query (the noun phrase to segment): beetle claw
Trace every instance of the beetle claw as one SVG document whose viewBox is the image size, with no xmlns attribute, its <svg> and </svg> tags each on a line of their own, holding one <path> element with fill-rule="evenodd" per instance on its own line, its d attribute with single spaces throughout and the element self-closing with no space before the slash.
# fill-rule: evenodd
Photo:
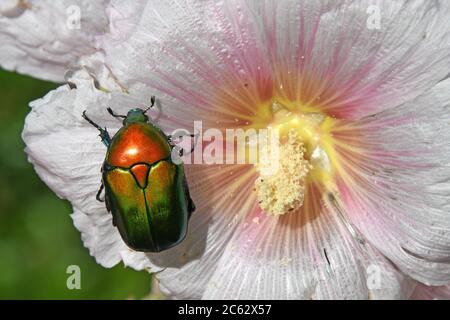
<svg viewBox="0 0 450 320">
<path fill-rule="evenodd" d="M 151 103 L 149 107 L 144 110 L 144 114 L 145 113 L 151 109 L 153 109 L 155 104 L 156 100 L 155 96 L 151 96 L 151 100 L 150 98 Z"/>
<path fill-rule="evenodd" d="M 100 202 L 105 202 L 105 198 L 101 199 L 100 197 L 102 190 L 103 192 L 104 186 L 103 182 L 102 182 L 100 187 L 98 191 L 96 196 L 96 200 Z"/>
</svg>

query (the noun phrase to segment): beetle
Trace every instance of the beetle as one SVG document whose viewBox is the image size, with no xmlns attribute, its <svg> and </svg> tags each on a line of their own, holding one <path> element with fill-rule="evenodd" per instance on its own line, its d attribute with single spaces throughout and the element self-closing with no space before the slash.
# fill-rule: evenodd
<svg viewBox="0 0 450 320">
<path fill-rule="evenodd" d="M 113 225 L 118 228 L 120 234 L 125 243 L 133 250 L 147 252 L 160 252 L 168 249 L 182 242 L 186 235 L 189 218 L 195 210 L 195 205 L 189 194 L 189 190 L 182 163 L 176 165 L 171 156 L 173 151 L 178 151 L 181 157 L 184 150 L 174 146 L 171 135 L 166 135 L 145 113 L 155 105 L 155 97 L 153 96 L 149 107 L 144 110 L 139 108 L 129 110 L 126 116 L 117 114 L 110 108 L 106 109 L 113 117 L 123 119 L 123 125 L 111 139 L 106 127 L 102 128 L 88 117 L 85 110 L 81 116 L 99 131 L 101 140 L 107 148 L 106 155 L 101 170 L 102 174 L 101 185 L 96 196 L 97 201 L 104 201 L 108 212 L 112 214 Z M 105 194 L 104 199 L 100 198 L 103 189 Z"/>
</svg>

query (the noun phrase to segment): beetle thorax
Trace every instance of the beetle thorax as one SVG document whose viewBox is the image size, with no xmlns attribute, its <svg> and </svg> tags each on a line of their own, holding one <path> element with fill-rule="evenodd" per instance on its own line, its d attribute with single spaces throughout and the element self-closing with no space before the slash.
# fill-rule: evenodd
<svg viewBox="0 0 450 320">
<path fill-rule="evenodd" d="M 124 120 L 124 124 L 128 124 L 132 123 L 143 122 L 145 123 L 149 121 L 148 117 L 142 109 L 136 108 L 137 109 L 133 109 L 128 112 L 126 117 Z"/>
<path fill-rule="evenodd" d="M 169 157 L 171 150 L 166 138 L 160 130 L 150 124 L 141 122 L 138 122 L 129 124 L 118 131 L 114 137 L 106 158 L 106 161 L 113 166 L 125 168 L 130 168 L 136 164 L 143 163 L 150 165 L 156 162 Z"/>
</svg>

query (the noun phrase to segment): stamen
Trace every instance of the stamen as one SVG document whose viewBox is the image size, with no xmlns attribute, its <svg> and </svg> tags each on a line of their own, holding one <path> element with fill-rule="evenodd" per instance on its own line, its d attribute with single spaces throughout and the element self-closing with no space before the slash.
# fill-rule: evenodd
<svg viewBox="0 0 450 320">
<path fill-rule="evenodd" d="M 282 215 L 286 213 L 295 211 L 303 206 L 305 194 L 305 182 L 308 172 L 313 168 L 305 157 L 305 149 L 304 144 L 295 130 L 290 130 L 286 141 L 279 145 L 279 152 L 270 152 L 267 161 L 260 161 L 256 167 L 261 176 L 255 182 L 255 187 L 259 204 L 262 210 L 267 213 L 273 215 Z M 274 163 L 278 164 L 278 168 L 275 172 L 271 172 L 268 167 L 273 167 Z M 265 174 L 270 171 L 272 174 Z"/>
</svg>

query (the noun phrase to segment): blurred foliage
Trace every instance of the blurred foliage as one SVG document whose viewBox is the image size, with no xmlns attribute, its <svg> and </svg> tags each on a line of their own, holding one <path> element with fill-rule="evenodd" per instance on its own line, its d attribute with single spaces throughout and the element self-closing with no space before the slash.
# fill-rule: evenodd
<svg viewBox="0 0 450 320">
<path fill-rule="evenodd" d="M 27 160 L 21 135 L 25 118 L 29 110 L 28 103 L 43 96 L 58 85 L 9 72 L 0 69 L 0 248 L 0 299 L 116 299 L 141 298 L 148 294 L 151 284 L 151 276 L 143 272 L 138 272 L 120 265 L 112 269 L 106 269 L 98 265 L 81 242 L 80 234 L 73 225 L 70 215 L 72 211 L 69 203 L 58 198 L 39 178 Z M 81 290 L 67 290 L 66 282 L 69 275 L 65 271 L 69 265 L 78 265 L 81 270 Z"/>
</svg>

